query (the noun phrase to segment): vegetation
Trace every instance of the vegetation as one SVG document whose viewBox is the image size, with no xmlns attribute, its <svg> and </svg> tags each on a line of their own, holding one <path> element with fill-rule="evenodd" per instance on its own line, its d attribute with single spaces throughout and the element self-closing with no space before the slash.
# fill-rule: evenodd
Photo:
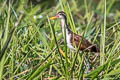
<svg viewBox="0 0 120 80">
<path fill-rule="evenodd" d="M 69 80 L 75 79 L 78 80 L 91 79 L 95 80 L 99 79 L 108 80 L 120 80 L 120 9 L 119 5 L 120 1 L 118 0 L 61 0 L 1 0 L 0 3 L 0 60 L 0 80 L 12 80 L 16 79 L 21 80 L 25 79 L 26 80 Z M 92 53 L 82 52 L 80 55 L 79 51 L 73 51 L 67 48 L 66 44 L 62 42 L 63 37 L 60 24 L 60 20 L 49 21 L 50 16 L 55 16 L 57 12 L 62 10 L 65 11 L 67 15 L 69 23 L 73 32 L 83 35 L 87 39 L 91 42 L 97 44 L 98 47 L 100 47 L 100 52 L 98 57 L 96 53 Z M 87 65 L 89 61 L 91 69 L 86 73 L 88 67 Z"/>
</svg>

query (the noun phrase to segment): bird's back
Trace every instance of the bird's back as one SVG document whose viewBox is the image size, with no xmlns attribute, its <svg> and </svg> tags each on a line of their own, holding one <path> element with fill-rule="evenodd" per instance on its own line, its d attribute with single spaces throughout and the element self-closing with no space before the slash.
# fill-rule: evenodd
<svg viewBox="0 0 120 80">
<path fill-rule="evenodd" d="M 99 48 L 95 47 L 97 46 L 91 43 L 83 37 L 77 34 L 73 33 L 71 38 L 71 42 L 73 46 L 74 45 L 78 48 L 80 44 L 80 50 L 83 51 L 90 52 L 88 51 L 93 52 L 99 52 Z"/>
</svg>

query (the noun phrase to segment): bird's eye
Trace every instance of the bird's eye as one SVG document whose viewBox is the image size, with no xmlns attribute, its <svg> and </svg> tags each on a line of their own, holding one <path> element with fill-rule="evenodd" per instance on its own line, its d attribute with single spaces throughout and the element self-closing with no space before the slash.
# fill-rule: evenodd
<svg viewBox="0 0 120 80">
<path fill-rule="evenodd" d="M 61 15 L 61 13 L 58 14 Z"/>
</svg>

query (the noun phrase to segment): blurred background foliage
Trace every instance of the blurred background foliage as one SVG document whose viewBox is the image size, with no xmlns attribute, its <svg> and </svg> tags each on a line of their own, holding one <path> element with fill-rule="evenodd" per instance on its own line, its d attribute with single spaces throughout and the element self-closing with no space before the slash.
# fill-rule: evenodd
<svg viewBox="0 0 120 80">
<path fill-rule="evenodd" d="M 80 80 L 88 78 L 93 79 L 108 79 L 119 80 L 120 78 L 120 22 L 120 0 L 5 0 L 0 0 L 0 44 L 1 42 L 0 49 L 0 79 L 7 80 L 12 80 L 17 79 L 19 80 L 24 79 L 28 79 L 33 80 L 31 79 L 42 80 L 55 80 L 59 79 L 61 80 L 78 79 Z M 64 69 L 64 65 L 66 65 L 66 60 L 65 62 L 64 56 L 62 56 L 62 60 L 58 54 L 58 51 L 56 47 L 55 38 L 53 35 L 50 25 L 55 28 L 55 33 L 58 43 L 59 47 L 61 47 L 65 53 L 65 49 L 63 44 L 60 44 L 62 37 L 61 29 L 59 20 L 55 21 L 50 21 L 50 24 L 49 21 L 49 17 L 52 16 L 56 15 L 57 11 L 65 10 L 69 19 L 70 16 L 70 20 L 67 21 L 73 25 L 72 27 L 71 27 L 73 31 L 79 34 L 81 34 L 85 33 L 84 37 L 93 43 L 97 43 L 98 47 L 102 48 L 101 46 L 105 45 L 104 49 L 101 49 L 100 58 L 97 58 L 96 62 L 90 61 L 92 69 L 90 70 L 88 74 L 84 73 L 86 69 L 85 64 L 83 64 L 85 58 L 83 58 L 87 55 L 90 59 L 96 55 L 88 53 L 86 53 L 83 55 L 78 55 L 77 59 L 74 66 L 74 69 L 72 69 L 72 63 L 74 62 L 75 56 L 75 52 L 68 49 L 69 66 L 68 67 Z M 105 38 L 100 37 L 103 33 L 105 34 Z M 105 1 L 106 1 L 106 11 L 105 9 Z M 103 42 L 102 44 L 103 39 L 105 39 L 105 43 Z M 102 27 L 106 27 L 106 29 L 102 29 Z M 60 63 L 62 62 L 60 61 L 64 61 L 64 63 Z M 106 12 L 106 16 L 104 15 L 105 13 Z M 101 58 L 101 56 L 103 57 L 105 58 Z M 103 61 L 103 65 L 101 62 Z M 73 23 L 72 21 L 73 18 Z M 103 52 L 104 54 L 101 53 Z"/>
</svg>

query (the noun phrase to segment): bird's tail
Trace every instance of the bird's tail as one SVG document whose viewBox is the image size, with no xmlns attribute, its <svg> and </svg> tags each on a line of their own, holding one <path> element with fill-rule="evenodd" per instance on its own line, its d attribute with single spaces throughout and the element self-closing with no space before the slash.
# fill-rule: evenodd
<svg viewBox="0 0 120 80">
<path fill-rule="evenodd" d="M 99 53 L 100 51 L 99 47 L 98 49 L 96 45 L 95 45 L 91 47 L 91 51 L 94 52 Z"/>
</svg>

